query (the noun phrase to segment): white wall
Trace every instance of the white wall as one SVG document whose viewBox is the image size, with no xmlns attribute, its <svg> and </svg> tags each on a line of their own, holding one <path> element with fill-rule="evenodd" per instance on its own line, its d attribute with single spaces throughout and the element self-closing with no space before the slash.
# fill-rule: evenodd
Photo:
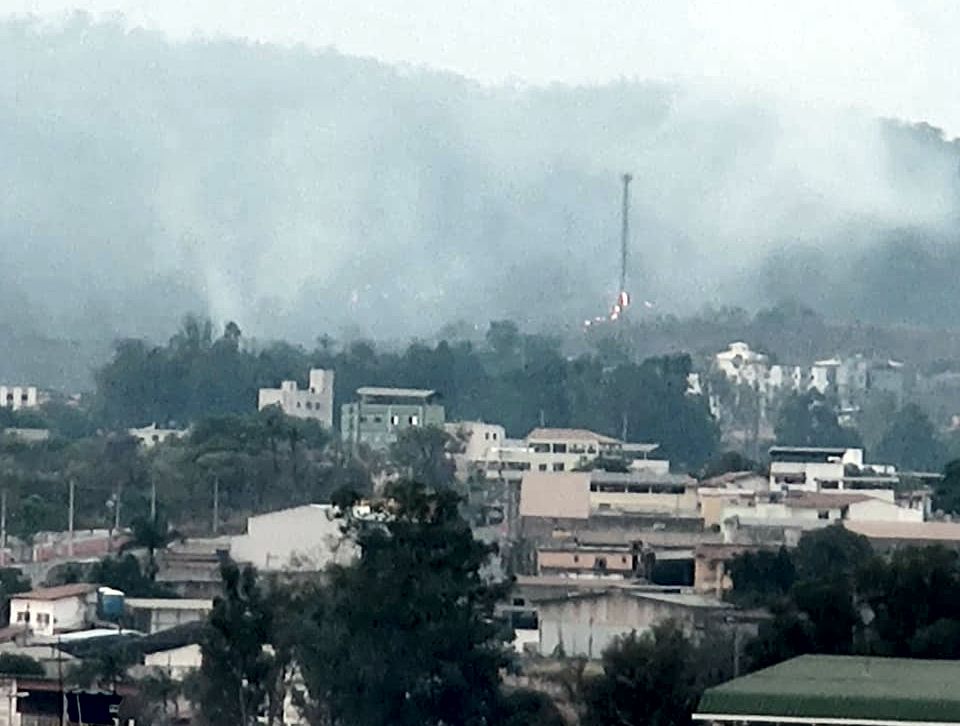
<svg viewBox="0 0 960 726">
<path fill-rule="evenodd" d="M 332 505 L 312 504 L 274 512 L 248 518 L 247 534 L 231 538 L 230 557 L 239 562 L 251 563 L 261 570 L 290 570 L 311 571 L 320 570 L 333 561 L 345 563 L 352 559 L 356 549 L 343 538 L 341 530 L 343 521 L 335 516 L 336 510 Z"/>
<path fill-rule="evenodd" d="M 848 521 L 893 522 L 924 522 L 924 513 L 922 509 L 912 509 L 904 507 L 878 499 L 871 499 L 866 501 L 852 503 L 849 508 L 848 515 Z"/>
<path fill-rule="evenodd" d="M 308 390 L 299 389 L 295 381 L 283 381 L 280 388 L 274 389 L 267 388 L 259 389 L 258 396 L 258 411 L 273 405 L 279 405 L 286 416 L 316 420 L 328 429 L 333 427 L 333 409 L 334 405 L 333 394 L 334 371 L 313 368 L 309 374 Z"/>
<path fill-rule="evenodd" d="M 55 600 L 35 600 L 24 598 L 12 598 L 10 606 L 10 624 L 27 624 L 35 634 L 51 636 L 60 631 L 79 628 L 88 622 L 88 616 L 93 605 L 88 594 Z M 25 618 L 29 612 L 29 623 Z"/>
<path fill-rule="evenodd" d="M 201 666 L 202 660 L 202 653 L 200 644 L 189 644 L 184 646 L 164 651 L 149 654 L 144 656 L 144 665 L 164 669 L 174 680 L 180 680 L 187 674 Z"/>
</svg>

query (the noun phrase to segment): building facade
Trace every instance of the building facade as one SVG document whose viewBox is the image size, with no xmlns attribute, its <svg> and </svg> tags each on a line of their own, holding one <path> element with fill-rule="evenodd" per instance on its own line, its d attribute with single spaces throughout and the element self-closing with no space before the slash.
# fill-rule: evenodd
<svg viewBox="0 0 960 726">
<path fill-rule="evenodd" d="M 309 373 L 309 384 L 307 390 L 299 389 L 296 381 L 283 381 L 277 389 L 263 388 L 259 390 L 258 405 L 259 410 L 272 406 L 279 406 L 285 415 L 299 418 L 315 420 L 328 429 L 333 429 L 334 395 L 334 370 L 311 369 Z"/>
<path fill-rule="evenodd" d="M 97 585 L 83 583 L 38 589 L 12 596 L 10 603 L 10 625 L 25 625 L 34 635 L 53 636 L 57 633 L 81 628 L 93 621 L 97 602 Z"/>
<path fill-rule="evenodd" d="M 341 432 L 344 443 L 353 446 L 365 445 L 373 449 L 385 449 L 395 442 L 399 433 L 405 429 L 429 426 L 443 427 L 445 423 L 445 409 L 440 403 L 438 393 L 432 390 L 382 387 L 362 387 L 356 390 L 358 400 L 341 406 Z"/>
<path fill-rule="evenodd" d="M 13 409 L 15 411 L 23 409 L 35 408 L 40 405 L 38 390 L 35 386 L 0 385 L 0 407 Z"/>
</svg>

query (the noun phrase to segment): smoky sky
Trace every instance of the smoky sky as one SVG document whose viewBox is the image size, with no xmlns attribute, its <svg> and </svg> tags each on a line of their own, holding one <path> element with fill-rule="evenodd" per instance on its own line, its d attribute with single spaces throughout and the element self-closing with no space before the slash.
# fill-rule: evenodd
<svg viewBox="0 0 960 726">
<path fill-rule="evenodd" d="M 15 329 L 78 337 L 165 336 L 188 310 L 237 321 L 247 333 L 305 341 L 347 329 L 389 339 L 432 332 L 454 319 L 479 324 L 509 316 L 528 326 L 573 325 L 607 307 L 618 280 L 619 174 L 634 173 L 630 289 L 656 311 L 685 313 L 707 304 L 756 307 L 790 296 L 835 317 L 872 315 L 908 322 L 954 322 L 940 303 L 953 289 L 950 275 L 934 279 L 941 292 L 898 307 L 897 273 L 876 259 L 916 269 L 915 252 L 933 270 L 938 256 L 953 254 L 958 193 L 956 148 L 933 129 L 910 130 L 877 120 L 882 104 L 817 102 L 808 92 L 771 93 L 768 84 L 719 85 L 680 78 L 536 86 L 490 83 L 452 73 L 349 56 L 336 50 L 229 38 L 192 38 L 133 28 L 129 22 L 77 16 L 55 23 L 14 17 L 0 24 L 0 230 L 5 274 L 0 290 L 0 322 Z M 591 45 L 569 37 L 569 54 L 590 54 Z M 890 292 L 877 307 L 877 287 Z"/>
</svg>

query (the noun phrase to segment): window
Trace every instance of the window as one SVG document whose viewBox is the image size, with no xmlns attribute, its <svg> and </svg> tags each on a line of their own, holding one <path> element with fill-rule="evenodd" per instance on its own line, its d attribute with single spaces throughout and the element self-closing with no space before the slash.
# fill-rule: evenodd
<svg viewBox="0 0 960 726">
<path fill-rule="evenodd" d="M 594 567 L 596 570 L 605 571 L 607 568 L 607 562 L 605 557 L 597 557 L 594 562 Z"/>
<path fill-rule="evenodd" d="M 553 465 L 553 471 L 557 472 L 561 472 L 565 470 L 565 466 L 563 462 L 555 462 Z"/>
<path fill-rule="evenodd" d="M 25 622 L 25 616 L 28 614 L 22 611 L 17 613 L 17 617 L 16 619 L 18 623 L 19 623 Z"/>
<path fill-rule="evenodd" d="M 379 416 L 374 416 L 373 419 L 375 423 L 382 423 L 383 421 L 383 417 L 378 415 Z"/>
<path fill-rule="evenodd" d="M 498 433 L 497 432 L 493 432 L 492 435 L 492 439 L 496 441 L 498 437 Z"/>
<path fill-rule="evenodd" d="M 520 607 L 525 606 L 525 599 L 523 598 L 513 598 L 512 602 L 513 606 Z"/>
<path fill-rule="evenodd" d="M 490 440 L 490 432 L 485 432 L 485 440 Z"/>
<path fill-rule="evenodd" d="M 409 425 L 414 426 L 418 426 L 419 424 L 419 416 L 417 415 L 413 415 L 408 418 Z"/>
<path fill-rule="evenodd" d="M 313 404 L 312 403 L 308 401 L 305 405 L 308 410 L 312 410 L 313 406 Z"/>
<path fill-rule="evenodd" d="M 579 556 L 575 554 L 573 556 L 573 562 L 575 563 L 579 563 Z"/>
<path fill-rule="evenodd" d="M 301 402 L 298 401 L 296 404 L 296 408 L 301 408 L 302 406 Z"/>
<path fill-rule="evenodd" d="M 390 420 L 390 424 L 395 426 L 400 424 L 400 416 L 398 415 L 391 415 Z"/>
<path fill-rule="evenodd" d="M 564 443 L 553 443 L 553 453 L 567 453 L 567 445 Z"/>
<path fill-rule="evenodd" d="M 829 518 L 829 511 L 827 510 L 822 510 L 818 511 L 818 519 L 823 520 L 828 520 Z"/>
<path fill-rule="evenodd" d="M 21 395 L 21 402 L 23 403 L 27 403 L 28 401 L 28 397 L 25 393 Z"/>
<path fill-rule="evenodd" d="M 538 467 L 539 471 L 547 471 L 547 464 L 543 463 L 538 465 L 540 466 Z"/>
<path fill-rule="evenodd" d="M 159 435 L 155 434 L 153 435 L 152 436 L 152 441 L 155 443 L 159 442 Z"/>
<path fill-rule="evenodd" d="M 537 453 L 550 453 L 550 444 L 544 443 L 532 443 L 531 446 L 532 450 Z"/>
<path fill-rule="evenodd" d="M 627 562 L 627 558 L 626 556 L 622 556 L 621 559 L 621 563 L 626 564 Z"/>
</svg>

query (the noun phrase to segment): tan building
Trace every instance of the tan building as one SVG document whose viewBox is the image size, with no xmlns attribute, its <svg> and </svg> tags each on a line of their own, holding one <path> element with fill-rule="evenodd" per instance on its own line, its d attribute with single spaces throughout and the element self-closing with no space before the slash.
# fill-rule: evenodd
<svg viewBox="0 0 960 726">
<path fill-rule="evenodd" d="M 632 546 L 615 545 L 573 546 L 541 547 L 537 548 L 537 571 L 540 576 L 561 575 L 569 577 L 596 578 L 629 578 L 634 576 L 640 563 L 638 554 Z"/>
<path fill-rule="evenodd" d="M 746 552 L 756 551 L 760 548 L 743 545 L 737 545 L 709 543 L 699 545 L 695 548 L 694 559 L 694 591 L 700 594 L 709 595 L 719 598 L 734 586 L 729 574 L 729 562 L 737 556 Z"/>
</svg>

